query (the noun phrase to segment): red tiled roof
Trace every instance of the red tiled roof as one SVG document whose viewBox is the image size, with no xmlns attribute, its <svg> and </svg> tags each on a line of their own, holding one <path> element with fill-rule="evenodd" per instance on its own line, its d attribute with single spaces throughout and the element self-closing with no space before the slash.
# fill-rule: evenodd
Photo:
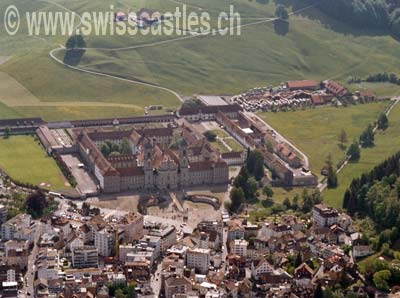
<svg viewBox="0 0 400 298">
<path fill-rule="evenodd" d="M 173 129 L 168 127 L 163 127 L 161 128 L 149 128 L 145 129 L 140 133 L 144 136 L 149 138 L 159 136 L 172 136 L 173 134 Z"/>
<path fill-rule="evenodd" d="M 232 158 L 240 158 L 242 156 L 243 152 L 229 152 L 225 153 L 222 153 L 221 156 L 223 159 Z"/>
<path fill-rule="evenodd" d="M 337 96 L 343 97 L 344 96 L 348 94 L 349 94 L 349 92 L 346 87 L 334 81 L 330 80 L 328 80 L 325 86 L 329 91 Z"/>
<path fill-rule="evenodd" d="M 288 88 L 293 89 L 311 88 L 317 88 L 319 84 L 317 81 L 313 80 L 303 80 L 299 81 L 291 81 L 287 82 Z"/>
<path fill-rule="evenodd" d="M 133 176 L 142 176 L 144 175 L 144 171 L 142 167 L 130 167 L 126 168 L 118 168 L 116 169 L 120 174 L 122 177 Z"/>
</svg>

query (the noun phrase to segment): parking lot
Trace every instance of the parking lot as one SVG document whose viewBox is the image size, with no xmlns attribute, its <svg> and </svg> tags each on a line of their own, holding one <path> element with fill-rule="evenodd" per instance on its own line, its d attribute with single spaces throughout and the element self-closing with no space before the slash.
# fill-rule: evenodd
<svg viewBox="0 0 400 298">
<path fill-rule="evenodd" d="M 87 170 L 78 166 L 80 164 L 82 164 L 82 162 L 77 155 L 69 154 L 61 156 L 63 160 L 69 168 L 75 178 L 77 182 L 77 189 L 79 193 L 84 194 L 97 193 L 97 188 L 95 180 Z"/>
</svg>

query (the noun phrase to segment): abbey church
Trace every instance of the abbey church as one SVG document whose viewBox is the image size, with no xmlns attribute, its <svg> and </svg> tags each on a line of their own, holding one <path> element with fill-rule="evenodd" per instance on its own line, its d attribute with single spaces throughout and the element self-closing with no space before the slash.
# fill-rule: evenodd
<svg viewBox="0 0 400 298">
<path fill-rule="evenodd" d="M 197 134 L 188 124 L 181 127 L 169 127 L 140 129 L 116 130 L 78 129 L 74 130 L 75 138 L 79 153 L 89 169 L 97 179 L 101 190 L 106 193 L 116 193 L 129 190 L 155 191 L 183 189 L 201 185 L 226 184 L 229 180 L 229 171 L 227 163 L 222 159 L 221 154 L 208 143 L 204 136 Z M 129 143 L 131 153 L 105 156 L 100 149 L 106 142 L 120 145 L 123 141 Z"/>
</svg>

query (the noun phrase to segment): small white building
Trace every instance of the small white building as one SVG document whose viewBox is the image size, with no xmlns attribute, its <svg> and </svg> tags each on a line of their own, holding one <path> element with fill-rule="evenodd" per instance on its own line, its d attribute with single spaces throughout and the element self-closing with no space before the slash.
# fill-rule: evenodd
<svg viewBox="0 0 400 298">
<path fill-rule="evenodd" d="M 239 255 L 239 256 L 243 257 L 247 257 L 247 249 L 249 244 L 248 241 L 247 241 L 243 239 L 237 239 L 233 241 L 233 245 L 232 250 L 233 254 Z"/>
<path fill-rule="evenodd" d="M 331 207 L 324 204 L 318 204 L 313 207 L 312 215 L 313 213 L 313 220 L 318 226 L 322 226 L 322 227 L 326 226 L 328 227 L 332 225 L 337 223 L 339 219 L 339 214 L 337 210 Z"/>
</svg>

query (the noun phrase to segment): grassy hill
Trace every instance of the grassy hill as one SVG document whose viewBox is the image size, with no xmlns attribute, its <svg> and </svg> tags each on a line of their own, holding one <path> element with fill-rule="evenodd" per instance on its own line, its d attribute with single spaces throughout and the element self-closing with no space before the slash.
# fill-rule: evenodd
<svg viewBox="0 0 400 298">
<path fill-rule="evenodd" d="M 400 43 L 383 32 L 366 32 L 354 29 L 327 16 L 312 6 L 292 16 L 287 27 L 269 21 L 241 28 L 241 36 L 206 36 L 174 41 L 179 36 L 86 36 L 88 47 L 112 49 L 149 44 L 153 42 L 171 40 L 167 43 L 134 49 L 118 50 L 87 49 L 79 67 L 167 87 L 187 96 L 200 93 L 236 94 L 254 86 L 275 84 L 292 79 L 312 78 L 317 79 L 335 78 L 344 81 L 350 75 L 364 76 L 370 73 L 389 71 L 395 72 L 400 66 Z M 0 97 L 0 113 L 8 115 L 10 109 L 16 114 L 23 116 L 40 115 L 50 120 L 85 117 L 122 116 L 143 113 L 143 107 L 152 104 L 162 104 L 173 109 L 180 104 L 171 93 L 156 89 L 77 72 L 66 68 L 50 59 L 49 51 L 65 43 L 67 36 L 54 36 L 26 37 L 25 22 L 21 24 L 22 32 L 14 37 L 6 36 L 0 15 L 0 56 L 13 56 L 0 66 L 0 70 L 14 79 L 36 99 L 37 103 L 22 103 L 11 92 Z M 233 5 L 243 18 L 242 23 L 247 25 L 273 16 L 277 0 L 260 0 L 256 1 L 240 0 L 145 0 L 120 1 L 90 0 L 77 1 L 55 0 L 55 4 L 41 1 L 5 0 L 0 5 L 1 12 L 10 4 L 16 4 L 22 13 L 28 11 L 63 11 L 62 6 L 79 13 L 86 11 L 108 11 L 111 3 L 115 6 L 114 10 L 137 11 L 143 7 L 157 9 L 163 12 L 175 10 L 179 2 L 187 3 L 189 11 L 209 11 L 212 17 L 211 23 L 215 26 L 217 13 L 229 10 L 229 5 Z M 289 10 L 295 11 L 308 6 L 310 1 L 285 0 Z M 390 95 L 398 91 L 389 89 Z M 379 94 L 387 92 L 385 88 Z"/>
</svg>

